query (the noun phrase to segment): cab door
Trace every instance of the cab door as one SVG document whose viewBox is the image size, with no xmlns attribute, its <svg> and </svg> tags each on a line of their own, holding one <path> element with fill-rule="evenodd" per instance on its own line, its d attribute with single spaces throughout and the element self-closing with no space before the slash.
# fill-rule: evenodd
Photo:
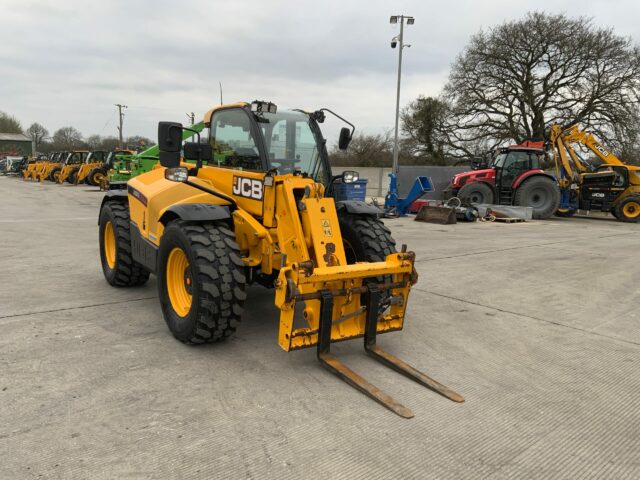
<svg viewBox="0 0 640 480">
<path fill-rule="evenodd" d="M 511 189 L 514 182 L 521 174 L 531 169 L 531 157 L 529 152 L 523 151 L 511 151 L 508 154 L 497 174 L 497 184 L 500 189 Z"/>
</svg>

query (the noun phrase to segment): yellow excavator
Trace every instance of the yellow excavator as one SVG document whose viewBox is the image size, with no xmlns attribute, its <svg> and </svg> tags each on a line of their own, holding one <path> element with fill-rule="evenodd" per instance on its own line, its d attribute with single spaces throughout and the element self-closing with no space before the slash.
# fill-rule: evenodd
<svg viewBox="0 0 640 480">
<path fill-rule="evenodd" d="M 413 418 L 412 411 L 347 367 L 330 352 L 331 343 L 363 337 L 366 352 L 379 361 L 455 402 L 465 401 L 460 395 L 422 373 L 377 345 L 377 336 L 402 329 L 411 287 L 416 282 L 415 255 L 404 246 L 397 252 L 389 230 L 381 223 L 379 208 L 356 201 L 335 201 L 331 194 L 336 184 L 353 182 L 358 177 L 353 171 L 332 177 L 325 142 L 319 126 L 329 113 L 351 125 L 340 130 L 339 148 L 346 149 L 352 137 L 354 126 L 326 108 L 312 112 L 299 110 L 281 111 L 271 102 L 254 101 L 218 106 L 208 111 L 203 118 L 209 134 L 205 143 L 199 141 L 182 143 L 183 132 L 190 129 L 174 122 L 160 122 L 158 129 L 159 166 L 128 181 L 125 189 L 108 191 L 103 200 L 99 216 L 100 257 L 104 276 L 111 285 L 119 287 L 142 285 L 152 273 L 156 275 L 161 309 L 169 329 L 178 340 L 191 345 L 225 339 L 234 333 L 242 317 L 248 284 L 256 283 L 275 289 L 274 302 L 280 314 L 278 343 L 286 352 L 315 346 L 318 360 L 334 374 L 402 417 Z"/>
<path fill-rule="evenodd" d="M 550 144 L 558 182 L 561 192 L 561 201 L 557 216 L 571 216 L 578 210 L 610 212 L 620 222 L 640 222 L 640 167 L 626 164 L 617 158 L 610 150 L 606 148 L 590 133 L 580 129 L 577 124 L 565 129 L 556 124 L 550 128 Z M 580 156 L 573 147 L 577 144 L 582 145 L 592 152 L 603 162 L 595 169 Z"/>
</svg>

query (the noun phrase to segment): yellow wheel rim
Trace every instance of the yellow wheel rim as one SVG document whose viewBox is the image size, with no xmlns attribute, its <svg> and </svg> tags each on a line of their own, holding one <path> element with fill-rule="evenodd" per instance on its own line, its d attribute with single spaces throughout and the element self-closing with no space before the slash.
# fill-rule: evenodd
<svg viewBox="0 0 640 480">
<path fill-rule="evenodd" d="M 192 300 L 191 289 L 192 281 L 189 269 L 189 263 L 185 253 L 182 249 L 176 247 L 170 252 L 166 266 L 166 282 L 169 299 L 174 310 L 179 316 L 184 317 L 188 314 L 191 308 Z"/>
<path fill-rule="evenodd" d="M 103 236 L 104 252 L 106 261 L 108 265 L 111 269 L 115 268 L 116 260 L 116 242 L 114 229 L 112 224 L 109 220 L 105 225 Z"/>
<path fill-rule="evenodd" d="M 93 181 L 96 185 L 100 185 L 104 177 L 104 176 L 102 173 L 98 172 L 93 175 Z"/>
<path fill-rule="evenodd" d="M 626 217 L 631 218 L 635 218 L 639 216 L 640 214 L 640 204 L 637 203 L 633 201 L 626 203 L 623 208 L 623 212 Z"/>
</svg>

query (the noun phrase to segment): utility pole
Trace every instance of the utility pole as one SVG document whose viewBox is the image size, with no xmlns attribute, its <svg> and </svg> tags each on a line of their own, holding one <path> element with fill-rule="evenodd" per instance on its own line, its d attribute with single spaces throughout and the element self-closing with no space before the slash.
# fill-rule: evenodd
<svg viewBox="0 0 640 480">
<path fill-rule="evenodd" d="M 119 120 L 119 125 L 118 129 L 119 133 L 119 148 L 122 149 L 123 147 L 123 122 L 124 114 L 121 110 L 128 108 L 128 106 L 121 104 L 116 104 L 114 105 L 118 108 Z"/>
<path fill-rule="evenodd" d="M 194 112 L 190 112 L 192 113 L 186 113 L 186 114 L 189 119 L 191 123 L 191 125 L 194 125 L 195 121 L 195 116 Z"/>
</svg>

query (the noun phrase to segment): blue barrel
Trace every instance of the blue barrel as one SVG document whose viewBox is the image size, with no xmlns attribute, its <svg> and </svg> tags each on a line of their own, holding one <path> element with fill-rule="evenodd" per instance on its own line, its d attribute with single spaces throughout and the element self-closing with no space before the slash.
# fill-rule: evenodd
<svg viewBox="0 0 640 480">
<path fill-rule="evenodd" d="M 334 197 L 336 201 L 352 200 L 365 201 L 367 184 L 367 179 L 359 179 L 358 181 L 351 183 L 336 183 L 334 186 Z"/>
</svg>

